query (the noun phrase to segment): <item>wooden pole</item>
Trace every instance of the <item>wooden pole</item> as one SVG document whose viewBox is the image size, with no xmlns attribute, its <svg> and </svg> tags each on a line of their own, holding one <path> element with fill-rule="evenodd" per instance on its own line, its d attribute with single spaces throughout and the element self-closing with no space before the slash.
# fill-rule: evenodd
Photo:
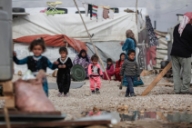
<svg viewBox="0 0 192 128">
<path fill-rule="evenodd" d="M 108 80 L 110 81 L 109 77 L 105 69 L 103 62 L 100 57 L 97 51 L 96 47 L 93 43 L 91 35 L 89 32 L 84 20 L 81 13 L 80 12 L 79 8 L 77 4 L 76 0 L 73 0 L 78 11 L 82 21 L 87 33 L 91 43 L 92 43 L 92 44 L 94 48 L 95 53 L 99 58 L 100 64 L 101 62 L 102 67 L 105 71 L 105 73 L 107 77 Z"/>
<path fill-rule="evenodd" d="M 4 107 L 4 114 L 7 128 L 11 128 L 10 122 L 9 115 L 8 111 L 6 107 Z"/>
<path fill-rule="evenodd" d="M 138 22 L 138 12 L 137 14 L 138 6 L 138 0 L 136 0 L 136 12 L 135 10 L 136 14 L 135 17 L 136 15 L 136 26 Z"/>
<path fill-rule="evenodd" d="M 162 71 L 153 81 L 144 91 L 142 94 L 142 96 L 145 96 L 150 93 L 150 92 L 157 84 L 167 72 L 171 69 L 172 65 L 172 64 L 170 61 L 169 63 Z"/>
</svg>

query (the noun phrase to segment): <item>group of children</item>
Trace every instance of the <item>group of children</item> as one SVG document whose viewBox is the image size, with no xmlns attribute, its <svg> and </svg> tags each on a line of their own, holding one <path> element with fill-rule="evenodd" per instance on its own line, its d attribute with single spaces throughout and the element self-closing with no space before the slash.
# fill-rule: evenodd
<svg viewBox="0 0 192 128">
<path fill-rule="evenodd" d="M 60 57 L 53 63 L 51 63 L 47 57 L 41 55 L 45 52 L 46 48 L 43 38 L 40 38 L 35 40 L 31 43 L 29 47 L 29 51 L 33 53 L 33 56 L 29 56 L 23 59 L 19 60 L 17 57 L 16 53 L 14 52 L 13 56 L 14 55 L 13 59 L 16 64 L 20 65 L 27 64 L 28 69 L 36 76 L 39 70 L 44 70 L 46 73 L 47 67 L 53 70 L 58 69 L 57 78 L 57 83 L 59 92 L 58 97 L 64 96 L 64 97 L 68 96 L 69 91 L 71 82 L 70 69 L 72 68 L 73 64 L 71 60 L 68 56 L 68 52 L 66 47 L 62 47 L 59 49 Z M 121 72 L 120 73 L 121 77 L 126 76 L 127 80 L 128 80 L 129 86 L 127 87 L 126 96 L 127 97 L 131 96 L 135 96 L 133 86 L 133 77 L 137 76 L 139 79 L 139 72 L 138 67 L 135 61 L 135 52 L 134 50 L 130 50 L 128 54 L 128 59 L 124 61 L 124 62 L 121 68 Z M 106 77 L 106 74 L 102 72 L 101 68 L 98 62 L 99 59 L 97 55 L 93 55 L 91 58 L 91 62 L 88 66 L 87 70 L 88 72 L 88 76 L 90 83 L 90 88 L 93 94 L 100 94 L 101 82 L 101 77 Z M 114 67 L 111 65 L 113 64 L 111 59 L 107 59 L 107 66 L 108 76 L 112 75 L 112 71 Z M 43 88 L 47 96 L 48 96 L 48 83 L 46 78 L 44 78 L 43 83 Z"/>
</svg>

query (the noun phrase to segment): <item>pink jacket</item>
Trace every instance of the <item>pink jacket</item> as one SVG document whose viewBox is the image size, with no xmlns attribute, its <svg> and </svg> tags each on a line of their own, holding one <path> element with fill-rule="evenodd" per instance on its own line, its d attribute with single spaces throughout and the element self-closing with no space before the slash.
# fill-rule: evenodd
<svg viewBox="0 0 192 128">
<path fill-rule="evenodd" d="M 88 75 L 90 76 L 91 75 L 95 76 L 99 76 L 103 75 L 103 73 L 101 69 L 99 64 L 93 65 L 94 64 L 89 64 L 88 69 Z M 94 66 L 97 70 L 98 71 L 94 71 Z"/>
</svg>

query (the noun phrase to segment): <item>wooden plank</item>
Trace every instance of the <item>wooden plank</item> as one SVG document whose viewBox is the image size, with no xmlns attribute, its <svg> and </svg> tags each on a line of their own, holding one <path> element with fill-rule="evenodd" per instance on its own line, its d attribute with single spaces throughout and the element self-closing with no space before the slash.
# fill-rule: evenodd
<svg viewBox="0 0 192 128">
<path fill-rule="evenodd" d="M 4 108 L 4 114 L 7 128 L 11 128 L 9 117 L 9 114 L 7 108 Z"/>
<path fill-rule="evenodd" d="M 157 84 L 167 72 L 171 69 L 172 65 L 172 64 L 170 61 L 169 63 L 163 70 L 153 81 L 144 91 L 142 94 L 142 96 L 145 96 L 150 93 L 150 92 Z"/>
<path fill-rule="evenodd" d="M 55 115 L 61 115 L 61 112 L 60 111 L 46 112 L 26 112 L 11 110 L 9 110 L 9 114 L 12 115 L 52 115 L 50 116 Z M 3 110 L 0 110 L 0 114 L 4 113 L 3 112 Z"/>
<path fill-rule="evenodd" d="M 9 93 L 13 93 L 14 89 L 13 90 L 13 85 L 12 81 L 9 81 L 1 83 L 3 86 L 3 94 Z"/>
<path fill-rule="evenodd" d="M 23 123 L 11 124 L 11 128 L 22 128 L 26 127 L 29 128 L 44 127 L 48 128 L 63 127 L 84 127 L 98 125 L 108 126 L 111 122 L 110 120 L 99 120 L 95 121 L 58 121 L 42 122 L 37 122 Z M 3 128 L 1 127 L 6 127 L 6 125 L 4 124 L 0 124 L 0 127 Z"/>
<path fill-rule="evenodd" d="M 15 99 L 14 95 L 11 96 L 10 94 L 10 99 L 5 100 L 5 107 L 9 109 L 11 109 L 15 108 Z"/>
</svg>

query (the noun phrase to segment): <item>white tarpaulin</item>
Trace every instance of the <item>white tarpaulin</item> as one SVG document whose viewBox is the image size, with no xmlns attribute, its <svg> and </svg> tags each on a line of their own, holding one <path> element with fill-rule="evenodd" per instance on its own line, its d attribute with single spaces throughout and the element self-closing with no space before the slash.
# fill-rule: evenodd
<svg viewBox="0 0 192 128">
<path fill-rule="evenodd" d="M 78 39 L 82 41 L 89 42 L 88 36 L 80 18 L 79 14 L 72 14 L 56 15 L 52 16 L 52 15 L 47 16 L 46 14 L 42 13 L 33 13 L 29 15 L 28 16 L 15 18 L 13 21 L 13 37 L 14 39 L 20 37 L 29 35 L 46 34 L 52 34 L 50 35 L 59 34 L 64 34 L 70 37 Z M 121 41 L 125 40 L 125 34 L 126 30 L 131 29 L 135 33 L 136 39 L 137 37 L 137 32 L 138 34 L 137 27 L 135 21 L 135 14 L 133 13 L 118 13 L 120 14 L 115 14 L 114 19 L 108 19 L 101 21 L 96 21 L 93 17 L 93 20 L 90 20 L 90 18 L 83 15 L 86 24 L 89 30 L 90 34 L 94 34 L 93 41 Z"/>
</svg>

